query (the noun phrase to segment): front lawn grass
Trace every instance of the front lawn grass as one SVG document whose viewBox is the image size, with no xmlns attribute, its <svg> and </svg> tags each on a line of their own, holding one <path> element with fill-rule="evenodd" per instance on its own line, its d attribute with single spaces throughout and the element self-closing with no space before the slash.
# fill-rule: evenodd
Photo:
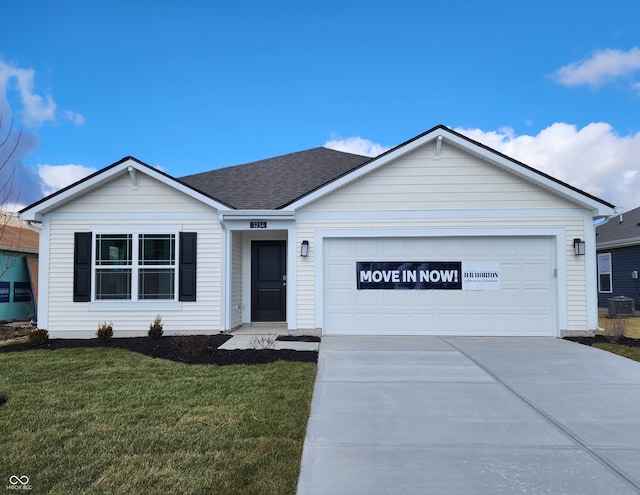
<svg viewBox="0 0 640 495">
<path fill-rule="evenodd" d="M 37 350 L 0 355 L 0 474 L 4 484 L 12 476 L 28 476 L 34 493 L 129 494 L 133 493 L 156 494 L 181 493 L 200 494 L 280 494 L 295 493 L 316 368 L 314 363 L 277 362 L 272 364 L 220 366 L 188 365 L 152 358 L 120 349 L 96 348 L 92 349 Z"/>
<path fill-rule="evenodd" d="M 628 358 L 636 361 L 640 361 L 640 348 L 628 346 L 620 344 L 608 343 L 597 343 L 593 344 L 593 348 L 594 347 L 608 351 Z"/>
</svg>

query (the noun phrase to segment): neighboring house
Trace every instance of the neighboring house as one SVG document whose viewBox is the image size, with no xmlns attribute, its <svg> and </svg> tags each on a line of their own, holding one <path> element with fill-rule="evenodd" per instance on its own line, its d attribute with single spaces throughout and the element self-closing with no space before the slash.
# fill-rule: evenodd
<svg viewBox="0 0 640 495">
<path fill-rule="evenodd" d="M 320 330 L 325 334 L 414 334 L 559 336 L 568 331 L 588 331 L 597 329 L 595 250 L 594 220 L 612 215 L 615 207 L 440 125 L 373 159 L 320 148 L 176 179 L 129 156 L 20 211 L 24 220 L 41 221 L 39 327 L 48 328 L 52 337 L 93 337 L 100 321 L 113 321 L 116 336 L 145 335 L 156 314 L 161 314 L 167 334 L 204 334 L 231 330 L 244 324 L 269 321 L 283 322 L 290 331 Z M 577 254 L 576 241 L 587 255 Z"/>
<path fill-rule="evenodd" d="M 39 234 L 25 223 L 13 217 L 8 213 L 0 211 L 0 321 L 29 320 L 35 318 L 36 312 L 37 291 Z"/>
<path fill-rule="evenodd" d="M 628 212 L 613 216 L 605 223 L 596 226 L 598 286 L 598 301 L 600 307 L 608 307 L 608 300 L 615 297 L 622 297 L 634 299 L 636 310 L 640 310 L 640 207 Z"/>
</svg>

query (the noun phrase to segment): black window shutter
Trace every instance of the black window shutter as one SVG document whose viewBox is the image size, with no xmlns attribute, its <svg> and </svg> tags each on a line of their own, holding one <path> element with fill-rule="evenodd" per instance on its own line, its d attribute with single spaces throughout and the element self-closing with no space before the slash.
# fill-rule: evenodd
<svg viewBox="0 0 640 495">
<path fill-rule="evenodd" d="M 197 247 L 197 233 L 193 232 L 180 232 L 180 252 L 179 275 L 179 301 L 196 301 L 196 269 Z"/>
<path fill-rule="evenodd" d="M 92 263 L 91 256 L 92 232 L 81 233 L 75 233 L 74 246 L 74 269 L 73 302 L 89 302 L 91 298 L 91 267 Z"/>
</svg>

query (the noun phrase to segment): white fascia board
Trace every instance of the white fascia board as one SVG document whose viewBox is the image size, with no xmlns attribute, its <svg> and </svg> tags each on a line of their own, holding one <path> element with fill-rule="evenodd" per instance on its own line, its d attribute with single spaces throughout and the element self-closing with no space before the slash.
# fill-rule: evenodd
<svg viewBox="0 0 640 495">
<path fill-rule="evenodd" d="M 295 219 L 295 212 L 288 210 L 227 210 L 221 212 L 220 215 L 222 220 L 245 220 L 249 219 L 254 220 L 267 220 L 271 219 L 276 220 L 280 220 Z"/>
<path fill-rule="evenodd" d="M 140 163 L 132 159 L 127 159 L 120 163 L 90 177 L 82 180 L 70 187 L 54 194 L 33 206 L 23 210 L 20 214 L 20 218 L 26 221 L 40 221 L 45 214 L 83 194 L 98 188 L 115 177 L 124 173 L 129 173 L 130 168 L 153 178 L 220 211 L 230 210 L 230 207 L 196 191 L 149 166 Z"/>
<path fill-rule="evenodd" d="M 477 156 L 504 170 L 554 193 L 590 211 L 593 218 L 599 218 L 614 215 L 614 208 L 609 207 L 589 197 L 535 171 L 520 165 L 510 159 L 451 132 L 443 128 L 437 128 L 425 134 L 365 165 L 317 190 L 284 208 L 286 210 L 296 210 L 350 183 L 436 139 L 441 136 L 453 145 Z"/>
</svg>

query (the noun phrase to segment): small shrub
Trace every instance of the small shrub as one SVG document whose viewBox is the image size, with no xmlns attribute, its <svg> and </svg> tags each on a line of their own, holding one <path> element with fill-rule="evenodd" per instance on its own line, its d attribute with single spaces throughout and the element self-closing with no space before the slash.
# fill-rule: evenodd
<svg viewBox="0 0 640 495">
<path fill-rule="evenodd" d="M 613 316 L 615 317 L 608 318 L 605 322 L 605 335 L 609 337 L 614 340 L 620 339 L 621 337 L 625 336 L 627 325 L 628 317 L 620 316 Z"/>
<path fill-rule="evenodd" d="M 111 322 L 107 323 L 106 321 L 102 323 L 99 323 L 97 333 L 97 337 L 102 340 L 106 341 L 110 340 L 113 336 L 113 323 Z"/>
<path fill-rule="evenodd" d="M 151 325 L 150 324 L 148 335 L 152 338 L 158 338 L 162 337 L 163 333 L 163 328 L 162 317 L 158 314 Z"/>
<path fill-rule="evenodd" d="M 39 329 L 35 328 L 29 330 L 28 337 L 29 343 L 34 346 L 38 346 L 43 344 L 48 338 L 48 329 Z"/>
<path fill-rule="evenodd" d="M 256 335 L 251 338 L 249 342 L 249 346 L 253 349 L 260 350 L 271 349 L 275 349 L 275 344 L 277 337 L 276 335 L 266 334 L 268 335 Z"/>
<path fill-rule="evenodd" d="M 179 336 L 174 338 L 174 342 L 177 348 L 181 350 L 186 355 L 195 359 L 201 358 L 206 353 L 208 349 L 206 336 Z"/>
</svg>

